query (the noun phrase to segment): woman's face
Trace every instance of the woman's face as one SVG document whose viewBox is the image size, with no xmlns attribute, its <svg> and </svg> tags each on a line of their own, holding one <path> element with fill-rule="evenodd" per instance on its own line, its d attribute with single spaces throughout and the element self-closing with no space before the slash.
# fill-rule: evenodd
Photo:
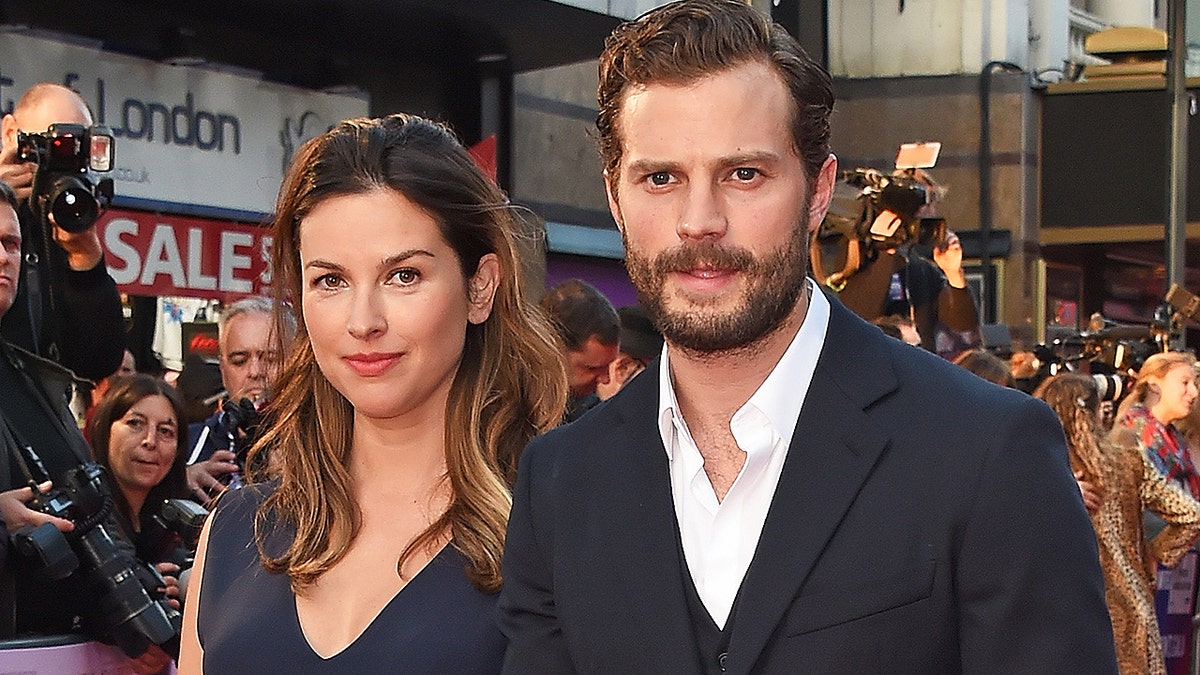
<svg viewBox="0 0 1200 675">
<path fill-rule="evenodd" d="M 1152 407 L 1152 411 L 1156 418 L 1165 423 L 1170 423 L 1181 419 L 1187 416 L 1191 407 L 1196 400 L 1198 392 L 1192 367 L 1187 364 L 1178 364 L 1170 369 L 1162 378 L 1151 378 L 1151 383 L 1158 386 L 1158 399 Z"/>
<path fill-rule="evenodd" d="M 179 428 L 172 405 L 165 396 L 154 394 L 141 399 L 111 425 L 109 440 L 109 468 L 120 487 L 126 491 L 147 492 L 165 478 L 176 458 Z"/>
<path fill-rule="evenodd" d="M 434 218 L 397 191 L 383 189 L 365 193 L 332 197 L 318 204 L 300 224 L 300 264 L 303 277 L 302 312 L 317 364 L 330 383 L 354 406 L 357 418 L 396 419 L 416 413 L 443 415 L 448 393 L 462 355 L 467 323 L 480 323 L 488 317 L 498 277 L 498 264 L 494 255 L 484 256 L 473 279 L 465 279 L 456 253 L 444 239 Z"/>
</svg>

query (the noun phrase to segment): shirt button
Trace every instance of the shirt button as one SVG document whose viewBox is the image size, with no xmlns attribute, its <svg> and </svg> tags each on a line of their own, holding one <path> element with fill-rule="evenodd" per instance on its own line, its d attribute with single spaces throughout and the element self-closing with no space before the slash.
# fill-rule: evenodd
<svg viewBox="0 0 1200 675">
<path fill-rule="evenodd" d="M 726 672 L 727 653 L 725 652 L 718 655 L 717 662 L 721 672 Z"/>
</svg>

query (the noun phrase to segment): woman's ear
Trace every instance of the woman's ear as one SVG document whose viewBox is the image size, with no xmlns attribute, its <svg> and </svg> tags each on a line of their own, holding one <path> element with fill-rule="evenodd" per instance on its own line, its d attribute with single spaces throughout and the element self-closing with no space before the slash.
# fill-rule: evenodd
<svg viewBox="0 0 1200 675">
<path fill-rule="evenodd" d="M 468 321 L 473 324 L 482 324 L 490 315 L 493 305 L 495 293 L 500 283 L 500 266 L 498 258 L 495 253 L 488 253 L 481 258 L 474 274 L 468 281 L 468 300 L 469 304 Z"/>
</svg>

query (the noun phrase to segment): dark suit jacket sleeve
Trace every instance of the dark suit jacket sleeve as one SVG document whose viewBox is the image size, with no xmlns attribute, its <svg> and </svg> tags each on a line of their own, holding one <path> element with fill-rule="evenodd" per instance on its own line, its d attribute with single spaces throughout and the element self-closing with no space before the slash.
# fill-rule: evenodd
<svg viewBox="0 0 1200 675">
<path fill-rule="evenodd" d="M 980 475 L 971 514 L 962 534 L 955 575 L 960 602 L 960 642 L 964 673 L 1116 673 L 1115 654 L 1095 536 L 1068 464 L 1061 426 L 1051 411 L 1042 402 L 1027 398 L 990 442 L 990 448 Z"/>
<path fill-rule="evenodd" d="M 574 671 L 558 621 L 554 595 L 554 585 L 548 538 L 549 532 L 535 532 L 535 481 L 550 478 L 545 472 L 538 474 L 537 449 L 554 450 L 543 443 L 544 439 L 535 439 L 522 455 L 513 497 L 513 507 L 509 522 L 502 568 L 504 584 L 498 603 L 499 626 L 509 640 L 503 672 L 515 674 L 542 673 L 570 673 Z M 550 523 L 544 519 L 538 524 L 548 528 Z"/>
</svg>

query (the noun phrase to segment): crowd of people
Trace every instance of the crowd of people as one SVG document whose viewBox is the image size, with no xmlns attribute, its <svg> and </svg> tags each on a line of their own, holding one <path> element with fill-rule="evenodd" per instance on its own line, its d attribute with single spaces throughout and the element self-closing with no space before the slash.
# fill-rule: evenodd
<svg viewBox="0 0 1200 675">
<path fill-rule="evenodd" d="M 513 206 L 444 125 L 408 113 L 343 121 L 299 149 L 286 172 L 272 221 L 273 297 L 242 298 L 223 308 L 218 329 L 221 395 L 199 416 L 165 380 L 123 362 L 119 302 L 94 229 L 68 234 L 43 213 L 30 189 L 36 169 L 15 159 L 12 136 L 60 122 L 91 123 L 86 105 L 69 88 L 38 84 L 4 120 L 0 170 L 0 510 L 0 630 L 6 636 L 79 632 L 120 645 L 136 672 L 290 672 L 659 672 L 1164 673 L 1154 596 L 1157 568 L 1174 566 L 1200 538 L 1200 480 L 1188 436 L 1200 436 L 1197 361 L 1185 352 L 1151 356 L 1108 427 L 1094 378 L 1067 371 L 1043 381 L 1032 397 L 1018 391 L 1008 363 L 976 350 L 978 320 L 954 238 L 934 248 L 932 263 L 909 251 L 889 251 L 880 284 L 901 291 L 863 319 L 809 275 L 809 242 L 826 215 L 838 170 L 830 147 L 831 79 L 778 24 L 738 0 L 680 0 L 618 27 L 601 54 L 597 126 L 605 186 L 639 304 L 616 309 L 593 285 L 573 278 L 534 297 L 523 285 Z M 84 559 L 65 571 L 27 554 L 60 539 L 72 547 L 96 527 L 112 542 L 109 556 L 139 579 L 138 629 L 119 628 Z M 109 494 L 94 504 L 61 487 L 92 476 Z M 95 396 L 81 431 L 68 400 L 82 386 Z M 181 501 L 198 516 L 181 529 L 167 511 Z M 86 331 L 71 327 L 80 304 L 99 318 Z"/>
</svg>

